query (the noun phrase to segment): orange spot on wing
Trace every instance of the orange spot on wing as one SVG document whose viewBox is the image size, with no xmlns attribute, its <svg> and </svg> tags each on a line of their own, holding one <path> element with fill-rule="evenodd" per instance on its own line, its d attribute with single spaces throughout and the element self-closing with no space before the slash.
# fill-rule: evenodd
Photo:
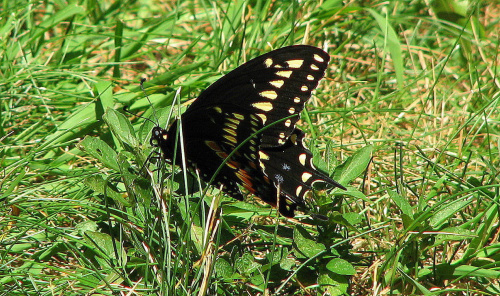
<svg viewBox="0 0 500 296">
<path fill-rule="evenodd" d="M 233 169 L 238 169 L 236 168 L 240 167 L 240 163 L 235 161 L 229 161 L 225 164 L 228 166 Z"/>
<path fill-rule="evenodd" d="M 246 171 L 240 169 L 235 173 L 236 175 L 242 182 L 243 187 L 247 189 L 250 193 L 254 194 L 255 193 L 255 189 L 253 188 L 253 184 L 251 180 L 251 178 Z"/>
<path fill-rule="evenodd" d="M 219 157 L 223 159 L 227 158 L 228 154 L 226 152 L 220 151 L 215 153 L 219 156 Z"/>
</svg>

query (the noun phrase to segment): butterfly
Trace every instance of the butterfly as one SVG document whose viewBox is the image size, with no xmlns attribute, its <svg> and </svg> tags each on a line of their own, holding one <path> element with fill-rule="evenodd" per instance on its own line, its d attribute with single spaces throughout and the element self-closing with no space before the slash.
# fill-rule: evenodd
<svg viewBox="0 0 500 296">
<path fill-rule="evenodd" d="M 224 193 L 238 200 L 243 200 L 242 187 L 262 200 L 277 208 L 281 214 L 287 217 L 294 217 L 294 213 L 297 208 L 307 210 L 304 196 L 310 191 L 314 182 L 323 182 L 345 190 L 343 186 L 315 168 L 312 162 L 312 154 L 304 144 L 304 132 L 295 126 L 305 104 L 324 75 L 330 59 L 329 55 L 319 48 L 303 45 L 294 45 L 272 51 L 248 61 L 227 74 L 204 90 L 179 118 L 171 124 L 168 130 L 157 126 L 152 129 L 151 145 L 160 148 L 165 159 L 178 165 L 182 164 L 181 147 L 184 147 L 185 159 L 189 168 L 198 172 L 204 181 L 219 185 Z M 177 135 L 182 131 L 182 136 Z"/>
</svg>

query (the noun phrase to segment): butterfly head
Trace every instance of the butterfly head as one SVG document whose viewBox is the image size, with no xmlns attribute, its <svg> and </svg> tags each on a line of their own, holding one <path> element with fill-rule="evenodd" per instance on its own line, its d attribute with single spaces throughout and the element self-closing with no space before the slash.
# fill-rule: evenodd
<svg viewBox="0 0 500 296">
<path fill-rule="evenodd" d="M 158 126 L 155 126 L 152 130 L 152 132 L 150 140 L 150 144 L 152 147 L 159 148 L 161 149 L 164 157 L 169 162 L 173 154 L 172 140 L 170 135 L 168 131 Z"/>
<path fill-rule="evenodd" d="M 161 147 L 163 146 L 162 143 L 166 143 L 168 139 L 168 135 L 167 131 L 158 126 L 156 126 L 152 129 L 152 133 L 150 141 L 150 145 L 153 147 Z"/>
</svg>

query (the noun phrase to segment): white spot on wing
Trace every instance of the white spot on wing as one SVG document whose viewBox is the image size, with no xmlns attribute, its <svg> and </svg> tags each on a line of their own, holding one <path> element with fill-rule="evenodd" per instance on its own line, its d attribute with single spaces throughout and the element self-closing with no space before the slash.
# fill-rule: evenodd
<svg viewBox="0 0 500 296">
<path fill-rule="evenodd" d="M 283 176 L 279 174 L 275 174 L 275 176 L 274 176 L 277 182 L 280 184 L 284 182 L 284 178 Z"/>
</svg>

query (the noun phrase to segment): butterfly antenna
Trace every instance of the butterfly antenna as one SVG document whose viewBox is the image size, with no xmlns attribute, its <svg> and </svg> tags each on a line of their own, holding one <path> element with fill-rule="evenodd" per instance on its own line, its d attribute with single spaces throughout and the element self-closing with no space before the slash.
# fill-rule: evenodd
<svg viewBox="0 0 500 296">
<path fill-rule="evenodd" d="M 123 109 L 123 111 L 130 114 L 143 119 L 152 123 L 156 126 L 158 126 L 158 119 L 156 115 L 155 109 L 153 107 L 153 115 L 155 118 L 156 122 L 150 119 L 134 113 L 129 110 L 128 111 L 128 106 L 124 106 Z M 144 94 L 151 106 L 152 106 L 152 103 L 149 97 L 145 91 L 143 84 L 146 80 L 145 78 L 141 78 L 140 85 L 141 88 Z"/>
<path fill-rule="evenodd" d="M 144 87 L 144 83 L 146 80 L 146 78 L 141 78 L 140 82 L 140 86 L 144 94 L 152 108 L 153 112 L 153 115 L 156 121 L 159 122 L 158 118 L 156 114 L 156 110 L 153 105 L 149 97 L 145 91 Z"/>
<path fill-rule="evenodd" d="M 156 123 L 152 120 L 143 116 L 137 114 L 128 110 L 128 106 L 124 106 L 123 109 L 123 111 L 130 114 L 140 118 L 148 121 L 152 123 L 156 126 L 157 126 L 157 123 Z"/>
</svg>

